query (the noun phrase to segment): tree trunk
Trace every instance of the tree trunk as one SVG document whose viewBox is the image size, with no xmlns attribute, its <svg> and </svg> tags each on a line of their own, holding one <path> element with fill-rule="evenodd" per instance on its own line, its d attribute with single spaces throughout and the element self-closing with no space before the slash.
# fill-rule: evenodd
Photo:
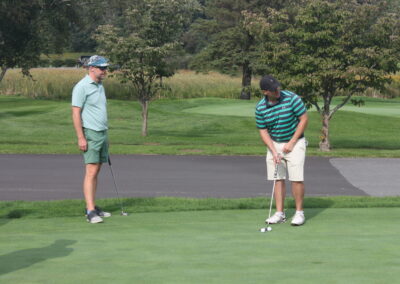
<svg viewBox="0 0 400 284">
<path fill-rule="evenodd" d="M 0 78 L 0 82 L 1 82 L 5 75 L 7 70 L 9 69 L 5 66 L 2 66 L 1 69 Z"/>
<path fill-rule="evenodd" d="M 329 122 L 330 118 L 329 114 L 328 114 L 324 112 L 322 115 L 322 125 L 321 134 L 320 138 L 319 149 L 324 152 L 328 152 L 330 151 L 329 132 Z"/>
<path fill-rule="evenodd" d="M 251 96 L 251 89 L 250 91 L 252 75 L 252 70 L 248 61 L 246 61 L 243 66 L 242 77 L 242 89 L 240 97 L 240 99 L 243 99 L 250 100 Z"/>
<path fill-rule="evenodd" d="M 141 135 L 143 136 L 147 136 L 147 127 L 148 111 L 149 101 L 145 100 L 147 101 L 141 101 L 142 111 L 142 130 Z"/>
</svg>

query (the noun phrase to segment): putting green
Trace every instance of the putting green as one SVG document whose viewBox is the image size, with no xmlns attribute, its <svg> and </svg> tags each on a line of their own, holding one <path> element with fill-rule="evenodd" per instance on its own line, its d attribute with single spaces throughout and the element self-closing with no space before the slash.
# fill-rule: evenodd
<svg viewBox="0 0 400 284">
<path fill-rule="evenodd" d="M 203 106 L 186 109 L 185 112 L 196 113 L 200 114 L 223 115 L 233 116 L 254 117 L 255 113 L 255 109 L 256 101 L 236 101 L 228 103 L 221 104 L 215 104 L 207 106 Z M 350 111 L 367 114 L 386 116 L 396 117 L 400 117 L 400 102 L 395 101 L 395 102 L 386 103 L 384 102 L 367 102 L 366 105 L 359 107 L 349 104 L 346 105 L 339 110 L 346 111 Z M 335 108 L 335 104 L 331 105 L 331 109 Z M 308 111 L 316 111 L 315 107 Z"/>
<path fill-rule="evenodd" d="M 307 209 L 308 222 L 303 227 L 292 227 L 288 223 L 273 226 L 272 232 L 262 234 L 258 231 L 266 214 L 266 210 L 203 211 L 133 214 L 129 217 L 113 216 L 101 224 L 87 224 L 82 217 L 69 218 L 0 220 L 0 283 L 208 283 L 395 283 L 400 276 L 400 252 L 397 247 L 400 228 L 397 224 L 400 208 L 362 208 L 358 209 Z"/>
</svg>

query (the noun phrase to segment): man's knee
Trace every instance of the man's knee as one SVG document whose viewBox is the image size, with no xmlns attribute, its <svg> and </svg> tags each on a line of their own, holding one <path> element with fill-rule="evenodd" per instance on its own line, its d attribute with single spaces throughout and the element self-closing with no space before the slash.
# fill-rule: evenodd
<svg viewBox="0 0 400 284">
<path fill-rule="evenodd" d="M 86 176 L 89 177 L 96 178 L 100 170 L 101 164 L 86 164 Z"/>
</svg>

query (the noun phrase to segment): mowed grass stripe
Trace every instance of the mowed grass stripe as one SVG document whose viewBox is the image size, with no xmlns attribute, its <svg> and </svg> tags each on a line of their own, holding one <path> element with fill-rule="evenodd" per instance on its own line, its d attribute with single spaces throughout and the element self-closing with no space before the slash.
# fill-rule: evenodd
<svg viewBox="0 0 400 284">
<path fill-rule="evenodd" d="M 184 110 L 185 112 L 201 114 L 214 115 L 234 116 L 249 117 L 255 117 L 255 108 L 256 102 L 255 100 L 247 101 L 238 101 L 240 100 L 227 103 L 216 101 L 215 105 L 196 107 Z M 400 118 L 400 101 L 399 99 L 383 101 L 379 99 L 374 100 L 370 98 L 362 98 L 367 101 L 361 106 L 355 106 L 349 103 L 342 107 L 339 111 L 349 111 L 373 115 L 395 117 Z M 340 99 L 335 99 L 333 104 L 331 105 L 331 109 L 334 109 Z M 315 112 L 317 108 L 313 107 L 308 112 Z"/>
</svg>

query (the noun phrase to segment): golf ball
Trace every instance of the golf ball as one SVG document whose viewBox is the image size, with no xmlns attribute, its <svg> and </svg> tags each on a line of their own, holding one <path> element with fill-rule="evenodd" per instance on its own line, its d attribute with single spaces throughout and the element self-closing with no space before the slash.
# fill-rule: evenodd
<svg viewBox="0 0 400 284">
<path fill-rule="evenodd" d="M 262 233 L 269 231 L 273 230 L 272 229 L 271 227 L 263 227 L 265 228 L 261 228 L 260 231 L 260 232 L 264 232 Z"/>
</svg>

